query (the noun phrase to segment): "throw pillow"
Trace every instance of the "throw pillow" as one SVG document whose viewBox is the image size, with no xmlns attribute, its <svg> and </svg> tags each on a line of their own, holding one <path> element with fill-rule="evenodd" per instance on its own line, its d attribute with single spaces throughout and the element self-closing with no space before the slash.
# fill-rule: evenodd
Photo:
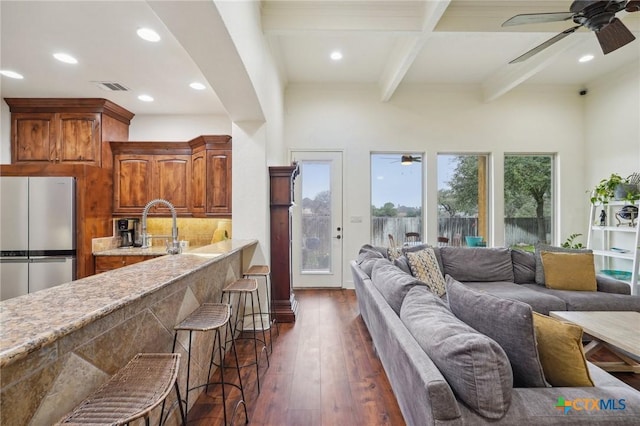
<svg viewBox="0 0 640 426">
<path fill-rule="evenodd" d="M 528 304 L 514 300 L 500 298 L 487 293 L 478 292 L 459 282 L 447 275 L 446 282 L 449 305 L 452 312 L 460 319 L 479 332 L 486 335 L 494 340 L 503 348 L 509 359 L 513 371 L 515 387 L 547 387 L 542 367 L 537 350 L 531 308 Z"/>
<path fill-rule="evenodd" d="M 535 269 L 535 282 L 540 285 L 544 285 L 545 283 L 544 270 L 541 259 L 541 251 L 553 252 L 576 253 L 592 253 L 592 250 L 588 249 L 573 249 L 561 247 L 552 246 L 540 243 L 535 244 L 536 271 Z"/>
<path fill-rule="evenodd" d="M 597 286 L 593 254 L 591 253 L 560 253 L 541 251 L 541 257 L 545 278 L 545 287 L 553 289 L 562 290 L 585 291 L 597 291 Z"/>
<path fill-rule="evenodd" d="M 432 248 L 426 248 L 416 252 L 407 252 L 406 254 L 413 277 L 414 276 L 423 282 L 426 283 L 430 290 L 439 297 L 442 297 L 446 292 L 444 277 L 441 272 L 434 252 Z"/>
<path fill-rule="evenodd" d="M 582 344 L 582 328 L 574 324 L 565 322 L 534 312 L 533 322 L 535 328 L 539 354 L 546 380 L 553 386 L 574 387 L 591 387 L 595 385 L 590 376 Z"/>
<path fill-rule="evenodd" d="M 478 414 L 489 419 L 501 419 L 510 407 L 512 393 L 513 378 L 509 361 L 503 350 L 496 342 L 465 324 L 451 313 L 444 302 L 424 287 L 414 287 L 407 295 L 402 305 L 400 316 L 402 321 L 421 347 L 440 371 L 457 397 Z"/>
<path fill-rule="evenodd" d="M 518 249 L 511 249 L 511 255 L 513 266 L 514 282 L 518 284 L 526 284 L 535 282 L 535 274 L 536 266 L 535 255 L 533 253 Z"/>
<path fill-rule="evenodd" d="M 499 281 L 514 282 L 513 267 L 509 248 L 484 248 L 452 247 L 448 246 L 440 248 L 443 266 L 442 271 L 444 275 L 449 274 L 458 281 L 469 282 L 488 282 Z"/>
<path fill-rule="evenodd" d="M 399 315 L 402 303 L 406 295 L 411 288 L 417 285 L 425 286 L 425 283 L 406 273 L 401 270 L 388 261 L 379 261 L 374 266 L 372 271 L 371 280 L 373 284 L 378 290 L 393 310 Z"/>
</svg>

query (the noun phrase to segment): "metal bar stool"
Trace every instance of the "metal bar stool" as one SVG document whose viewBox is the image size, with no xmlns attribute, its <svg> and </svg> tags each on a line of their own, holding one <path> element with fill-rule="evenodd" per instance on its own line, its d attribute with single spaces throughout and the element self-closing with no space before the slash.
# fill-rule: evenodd
<svg viewBox="0 0 640 426">
<path fill-rule="evenodd" d="M 187 374 L 187 389 L 185 397 L 185 405 L 188 411 L 189 392 L 202 387 L 207 387 L 208 392 L 208 385 L 220 384 L 222 388 L 223 410 L 225 426 L 227 422 L 226 394 L 225 385 L 232 386 L 240 390 L 241 398 L 235 406 L 232 418 L 232 422 L 240 403 L 244 408 L 246 423 L 249 422 L 238 358 L 234 337 L 230 322 L 231 312 L 231 305 L 222 303 L 204 303 L 175 327 L 176 332 L 174 337 L 173 350 L 175 352 L 179 330 L 189 331 Z M 189 387 L 191 367 L 192 339 L 193 331 L 205 332 L 215 330 L 207 379 L 207 383 Z M 232 349 L 236 364 L 236 369 L 238 376 L 239 384 L 225 381 L 224 368 L 225 345 L 221 342 L 221 329 L 226 326 L 227 333 L 231 335 L 230 341 L 232 345 Z M 211 376 L 211 369 L 213 365 L 219 367 L 221 378 L 220 382 L 210 382 Z M 214 360 L 216 343 L 218 348 L 219 364 L 215 364 Z"/>
<path fill-rule="evenodd" d="M 225 294 L 227 297 L 227 302 L 231 305 L 231 294 L 237 294 L 236 310 L 237 314 L 232 330 L 235 336 L 236 332 L 240 331 L 240 335 L 237 339 L 253 340 L 254 352 L 255 360 L 242 365 L 241 367 L 255 365 L 258 394 L 260 392 L 259 357 L 257 347 L 259 341 L 262 346 L 260 353 L 265 352 L 268 369 L 269 363 L 269 354 L 266 345 L 266 337 L 263 316 L 261 310 L 260 296 L 258 290 L 257 279 L 250 278 L 236 280 L 223 289 L 220 301 L 224 301 Z M 252 337 L 244 337 L 243 334 L 248 331 L 244 327 L 244 319 L 251 316 L 253 326 Z M 246 315 L 245 311 L 247 295 L 251 295 L 251 313 Z M 256 316 L 259 316 L 262 335 L 262 339 L 258 338 Z M 258 310 L 256 310 L 255 301 L 257 297 Z M 244 309 L 240 310 L 241 300 Z"/>
<path fill-rule="evenodd" d="M 264 279 L 265 286 L 268 304 L 267 304 L 269 323 L 269 340 L 270 352 L 273 353 L 272 325 L 276 325 L 276 333 L 279 337 L 279 326 L 273 312 L 273 304 L 271 296 L 271 280 L 270 269 L 268 265 L 253 265 L 243 274 L 244 278 L 252 278 L 263 277 Z"/>
<path fill-rule="evenodd" d="M 172 388 L 175 388 L 178 405 L 180 409 L 182 424 L 186 425 L 186 419 L 181 400 L 177 379 L 180 358 L 179 354 L 141 354 L 136 355 L 128 364 L 119 371 L 95 392 L 79 404 L 74 410 L 57 424 L 65 424 L 123 425 L 140 418 L 145 417 L 145 425 L 149 425 L 149 413 L 162 402 L 162 408 L 159 424 L 162 424 L 165 400 Z"/>
</svg>

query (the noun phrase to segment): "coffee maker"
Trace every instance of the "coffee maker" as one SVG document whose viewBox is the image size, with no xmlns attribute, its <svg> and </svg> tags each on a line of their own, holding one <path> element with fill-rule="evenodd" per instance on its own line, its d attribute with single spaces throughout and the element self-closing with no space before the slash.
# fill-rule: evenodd
<svg viewBox="0 0 640 426">
<path fill-rule="evenodd" d="M 118 231 L 121 238 L 121 242 L 120 247 L 130 247 L 135 246 L 139 239 L 139 219 L 135 218 L 131 218 L 127 219 L 118 219 L 117 222 Z"/>
</svg>

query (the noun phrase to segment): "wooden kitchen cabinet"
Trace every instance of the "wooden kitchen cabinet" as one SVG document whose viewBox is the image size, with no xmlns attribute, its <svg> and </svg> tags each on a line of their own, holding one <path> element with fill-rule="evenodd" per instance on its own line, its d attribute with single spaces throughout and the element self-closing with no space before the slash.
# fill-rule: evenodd
<svg viewBox="0 0 640 426">
<path fill-rule="evenodd" d="M 121 256 L 94 256 L 95 260 L 95 272 L 96 274 L 109 271 L 151 259 L 160 256 L 158 255 L 123 255 Z"/>
<path fill-rule="evenodd" d="M 192 139 L 189 143 L 193 151 L 192 158 L 192 167 L 193 179 L 192 183 L 191 210 L 195 215 L 214 216 L 230 216 L 232 212 L 232 154 L 231 137 L 226 135 L 208 135 Z"/>
<path fill-rule="evenodd" d="M 190 147 L 184 143 L 178 142 L 112 142 L 111 147 L 114 157 L 114 214 L 133 214 L 140 215 L 148 202 L 154 199 L 164 199 L 173 204 L 178 214 L 183 215 L 189 215 L 192 186 L 192 159 Z M 149 215 L 167 215 L 171 213 L 165 205 L 156 205 L 151 208 Z"/>
<path fill-rule="evenodd" d="M 12 164 L 29 163 L 83 164 L 108 168 L 112 168 L 112 157 L 108 140 L 114 138 L 127 140 L 130 121 L 134 114 L 105 99 L 87 98 L 83 99 L 29 98 L 4 98 L 11 110 L 11 130 Z"/>
</svg>

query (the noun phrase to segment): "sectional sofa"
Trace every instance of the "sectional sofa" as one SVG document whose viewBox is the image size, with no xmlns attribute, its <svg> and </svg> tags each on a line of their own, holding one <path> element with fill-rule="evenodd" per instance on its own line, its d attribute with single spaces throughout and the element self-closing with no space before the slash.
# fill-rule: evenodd
<svg viewBox="0 0 640 426">
<path fill-rule="evenodd" d="M 391 384 L 407 425 L 477 425 L 482 424 L 519 425 L 623 425 L 640 424 L 640 393 L 588 361 L 585 367 L 594 386 L 550 386 L 540 372 L 537 377 L 533 374 L 535 358 L 514 361 L 514 357 L 531 358 L 531 353 L 521 354 L 521 337 L 533 338 L 533 351 L 536 351 L 535 335 L 518 326 L 520 320 L 534 311 L 547 314 L 550 310 L 640 310 L 640 297 L 627 295 L 628 285 L 598 275 L 598 291 L 588 292 L 552 290 L 535 283 L 536 258 L 530 254 L 505 248 L 462 248 L 446 247 L 434 249 L 440 271 L 447 279 L 447 295 L 439 297 L 423 282 L 407 272 L 406 259 L 388 260 L 386 248 L 364 246 L 351 266 L 360 313 L 371 334 L 374 346 Z M 479 332 L 460 318 L 476 317 L 486 322 L 475 327 L 504 333 L 506 337 L 497 341 Z M 448 298 L 466 299 L 470 293 L 475 303 L 456 315 L 452 311 Z"/>
</svg>

